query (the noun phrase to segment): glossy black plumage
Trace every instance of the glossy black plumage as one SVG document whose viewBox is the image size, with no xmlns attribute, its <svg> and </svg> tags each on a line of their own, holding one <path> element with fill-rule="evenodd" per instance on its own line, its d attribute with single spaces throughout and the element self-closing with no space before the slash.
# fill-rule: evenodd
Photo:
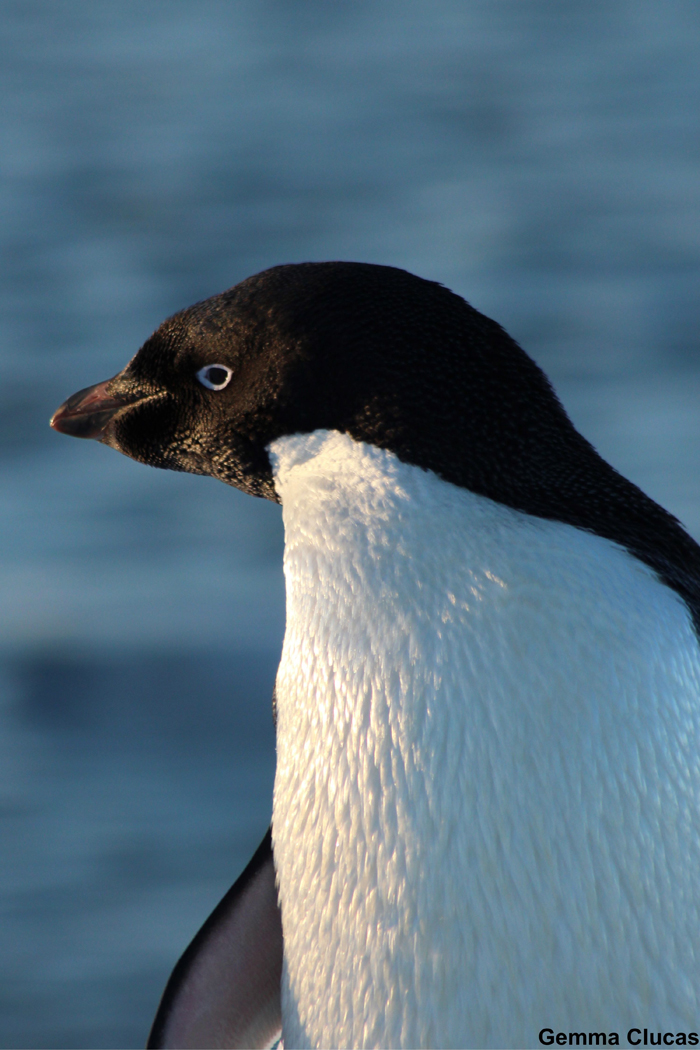
<svg viewBox="0 0 700 1050">
<path fill-rule="evenodd" d="M 573 427 L 544 374 L 502 328 L 443 287 L 395 268 L 355 263 L 335 262 L 290 265 L 272 268 L 165 321 L 123 371 L 106 385 L 109 395 L 121 403 L 97 437 L 125 454 L 155 466 L 211 475 L 254 495 L 277 499 L 265 446 L 280 435 L 332 428 L 395 453 L 404 461 L 432 470 L 446 480 L 527 513 L 577 526 L 619 543 L 651 568 L 686 601 L 700 630 L 700 549 L 672 516 L 614 470 Z M 234 369 L 233 381 L 222 391 L 206 390 L 194 377 L 201 366 L 221 362 Z M 58 430 L 66 420 L 60 409 L 53 422 Z"/>
<path fill-rule="evenodd" d="M 276 895 L 270 829 L 248 865 L 205 923 L 183 954 L 172 973 L 162 997 L 147 1044 L 149 1050 L 171 1047 L 261 1047 L 269 1045 L 281 1032 L 280 986 L 283 954 L 281 921 Z"/>
</svg>

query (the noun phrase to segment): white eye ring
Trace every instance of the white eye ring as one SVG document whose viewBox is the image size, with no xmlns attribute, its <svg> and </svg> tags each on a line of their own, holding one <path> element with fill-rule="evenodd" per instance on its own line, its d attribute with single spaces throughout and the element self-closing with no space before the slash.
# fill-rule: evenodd
<svg viewBox="0 0 700 1050">
<path fill-rule="evenodd" d="M 221 364 L 213 364 L 202 367 L 196 374 L 198 381 L 205 387 L 214 391 L 219 391 L 225 388 L 231 380 L 233 374 L 232 369 L 225 365 Z M 221 373 L 224 374 L 222 379 Z"/>
</svg>

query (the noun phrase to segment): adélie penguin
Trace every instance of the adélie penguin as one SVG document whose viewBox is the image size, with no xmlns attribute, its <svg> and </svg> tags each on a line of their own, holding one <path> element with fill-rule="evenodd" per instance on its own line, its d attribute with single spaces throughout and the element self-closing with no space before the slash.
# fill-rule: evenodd
<svg viewBox="0 0 700 1050">
<path fill-rule="evenodd" d="M 616 472 L 573 427 L 544 374 L 502 328 L 443 287 L 392 267 L 336 262 L 277 266 L 166 320 L 119 375 L 70 397 L 51 422 L 61 432 L 96 439 L 145 464 L 203 474 L 283 504 L 287 626 L 276 684 L 277 754 L 272 833 L 175 968 L 152 1032 L 152 1046 L 262 1046 L 282 1029 L 285 1047 L 533 1046 L 541 1030 L 616 1033 L 624 1045 L 629 1027 L 679 1034 L 700 1027 L 700 549 L 674 518 Z"/>
</svg>

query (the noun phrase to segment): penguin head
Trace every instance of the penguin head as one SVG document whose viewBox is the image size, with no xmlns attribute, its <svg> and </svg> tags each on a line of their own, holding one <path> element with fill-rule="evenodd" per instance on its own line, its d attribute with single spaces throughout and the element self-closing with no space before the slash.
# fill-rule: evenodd
<svg viewBox="0 0 700 1050">
<path fill-rule="evenodd" d="M 210 475 L 255 495 L 277 500 L 266 446 L 281 436 L 330 428 L 396 453 L 400 458 L 473 490 L 514 500 L 504 489 L 545 481 L 559 453 L 578 438 L 543 373 L 502 328 L 442 286 L 389 266 L 336 262 L 277 266 L 169 318 L 147 341 L 123 371 L 111 379 L 73 395 L 54 415 L 51 426 L 62 432 L 98 440 L 139 461 L 159 467 Z"/>
</svg>

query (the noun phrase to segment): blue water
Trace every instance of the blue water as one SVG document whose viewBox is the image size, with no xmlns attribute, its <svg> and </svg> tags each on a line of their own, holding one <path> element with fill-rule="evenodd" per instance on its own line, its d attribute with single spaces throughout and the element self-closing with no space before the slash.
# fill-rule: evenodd
<svg viewBox="0 0 700 1050">
<path fill-rule="evenodd" d="M 175 0 L 145 4 L 128 0 L 8 0 L 0 9 L 0 472 L 0 1044 L 9 1047 L 142 1046 L 163 984 L 178 954 L 250 856 L 268 824 L 275 759 L 269 699 L 284 627 L 280 509 L 208 480 L 150 470 L 93 443 L 69 440 L 49 431 L 47 418 L 68 393 L 116 373 L 166 315 L 276 262 L 336 258 L 390 263 L 444 282 L 505 325 L 548 372 L 578 426 L 613 463 L 700 534 L 700 13 L 696 0 L 551 0 L 304 0 Z"/>
</svg>

